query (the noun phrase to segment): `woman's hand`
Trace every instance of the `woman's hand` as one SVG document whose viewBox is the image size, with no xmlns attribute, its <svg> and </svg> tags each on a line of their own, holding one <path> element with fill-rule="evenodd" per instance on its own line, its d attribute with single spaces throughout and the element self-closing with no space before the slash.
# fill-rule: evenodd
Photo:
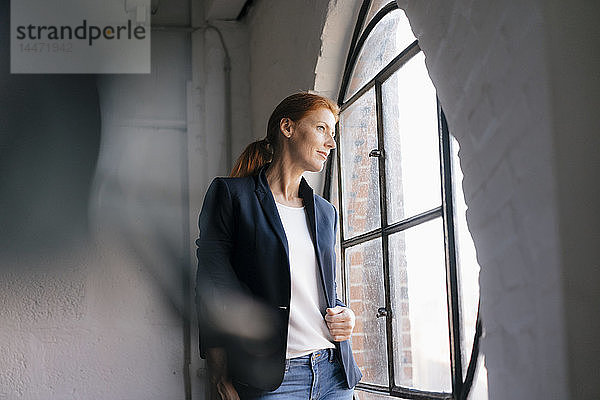
<svg viewBox="0 0 600 400">
<path fill-rule="evenodd" d="M 216 382 L 216 391 L 218 395 L 217 400 L 240 400 L 237 392 L 230 380 L 226 379 L 222 379 Z"/>
<path fill-rule="evenodd" d="M 333 308 L 327 308 L 325 318 L 329 331 L 334 341 L 341 342 L 350 339 L 355 323 L 355 313 L 348 307 L 337 306 Z"/>
<path fill-rule="evenodd" d="M 209 373 L 209 379 L 211 387 L 210 400 L 239 400 L 239 396 L 236 390 L 228 376 L 227 371 L 227 365 L 225 351 L 221 348 L 209 348 L 207 351 L 207 361 Z"/>
</svg>

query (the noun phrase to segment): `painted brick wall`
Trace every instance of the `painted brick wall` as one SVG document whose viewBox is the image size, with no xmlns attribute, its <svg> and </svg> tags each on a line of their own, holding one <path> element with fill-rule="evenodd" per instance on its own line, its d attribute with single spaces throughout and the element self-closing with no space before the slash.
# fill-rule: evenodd
<svg viewBox="0 0 600 400">
<path fill-rule="evenodd" d="M 460 158 L 464 177 L 463 186 L 468 207 L 467 220 L 476 246 L 478 260 L 482 268 L 480 278 L 482 309 L 485 331 L 482 348 L 486 356 L 490 399 L 566 398 L 565 358 L 562 290 L 560 280 L 559 244 L 555 174 L 550 120 L 551 115 L 541 1 L 415 1 L 399 0 L 399 6 L 405 10 L 426 57 L 426 63 L 448 119 L 450 130 L 460 143 Z"/>
</svg>

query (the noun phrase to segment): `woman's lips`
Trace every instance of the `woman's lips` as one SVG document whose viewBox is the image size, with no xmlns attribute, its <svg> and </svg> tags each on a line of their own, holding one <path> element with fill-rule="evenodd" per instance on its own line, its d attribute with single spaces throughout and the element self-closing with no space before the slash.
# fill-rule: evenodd
<svg viewBox="0 0 600 400">
<path fill-rule="evenodd" d="M 321 157 L 322 155 L 324 159 L 327 159 L 328 155 L 327 153 L 319 151 L 316 152 L 321 155 Z"/>
</svg>

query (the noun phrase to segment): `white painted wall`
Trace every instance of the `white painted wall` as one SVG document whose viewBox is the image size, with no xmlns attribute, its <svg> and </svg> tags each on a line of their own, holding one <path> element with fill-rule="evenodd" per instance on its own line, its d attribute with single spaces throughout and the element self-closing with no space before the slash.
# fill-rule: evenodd
<svg viewBox="0 0 600 400">
<path fill-rule="evenodd" d="M 185 200 L 187 159 L 187 109 L 186 86 L 190 77 L 190 37 L 183 32 L 152 32 L 152 75 L 106 75 L 97 77 L 61 76 L 8 76 L 8 57 L 3 57 L 2 117 L 14 122 L 0 129 L 3 144 L 11 142 L 3 164 L 10 170 L 23 172 L 2 177 L 20 190 L 1 184 L 4 203 L 26 205 L 12 210 L 15 231 L 7 233 L 16 246 L 3 247 L 0 252 L 0 399 L 184 399 L 184 341 L 181 263 L 189 251 Z M 163 22 L 186 24 L 187 9 L 179 7 L 166 13 Z M 8 18 L 8 2 L 2 2 L 2 18 Z M 98 170 L 93 171 L 98 156 Z M 91 226 L 92 238 L 86 235 Z"/>
<path fill-rule="evenodd" d="M 180 398 L 184 397 L 182 263 L 187 252 L 185 208 L 186 172 L 186 84 L 190 74 L 190 41 L 184 32 L 152 32 L 151 75 L 107 75 L 97 78 L 102 116 L 102 141 L 90 211 L 103 262 L 88 277 L 91 294 L 85 298 L 93 302 L 89 309 L 90 317 L 120 321 L 117 325 L 107 324 L 105 330 L 96 330 L 96 334 L 107 341 L 107 347 L 120 356 L 111 361 L 117 378 L 108 380 L 105 385 L 113 386 L 124 376 L 129 383 L 133 377 L 127 377 L 126 371 L 135 371 L 150 384 L 129 384 L 131 393 L 124 396 L 116 389 L 104 398 Z"/>
<path fill-rule="evenodd" d="M 337 101 L 339 93 L 346 60 L 348 55 L 352 37 L 362 2 L 358 0 L 330 0 L 325 23 L 322 29 L 321 38 L 321 46 L 315 69 L 315 76 L 314 91 Z"/>
<path fill-rule="evenodd" d="M 558 196 L 558 209 L 561 245 L 560 250 L 562 267 L 561 282 L 564 293 L 569 387 L 571 399 L 588 399 L 597 398 L 600 392 L 600 380 L 597 375 L 600 368 L 600 320 L 597 316 L 600 308 L 600 213 L 598 206 L 600 199 L 600 188 L 598 176 L 600 169 L 600 116 L 598 112 L 600 85 L 598 74 L 600 70 L 600 28 L 595 17 L 600 14 L 599 2 L 576 1 L 568 3 L 552 0 L 542 2 L 545 19 L 547 51 L 546 56 L 550 84 L 552 137 L 555 148 Z"/>
<path fill-rule="evenodd" d="M 183 399 L 183 330 L 180 309 L 181 278 L 176 260 L 184 254 L 184 216 L 182 212 L 182 162 L 185 149 L 185 84 L 189 74 L 189 41 L 181 34 L 160 33 L 152 37 L 152 75 L 98 76 L 97 85 L 89 77 L 65 76 L 25 76 L 15 79 L 5 74 L 6 82 L 13 81 L 7 91 L 13 99 L 4 104 L 15 109 L 9 119 L 17 121 L 7 133 L 16 139 L 15 144 L 33 134 L 38 137 L 15 155 L 9 166 L 16 167 L 27 159 L 37 172 L 24 175 L 16 183 L 26 190 L 2 192 L 27 204 L 35 219 L 17 213 L 24 234 L 17 243 L 27 246 L 1 249 L 0 258 L 0 399 L 61 399 Z M 99 154 L 98 169 L 90 168 Z M 27 107 L 36 115 L 26 115 Z M 89 225 L 94 235 L 87 235 Z M 20 102 L 30 105 L 21 109 Z"/>
</svg>

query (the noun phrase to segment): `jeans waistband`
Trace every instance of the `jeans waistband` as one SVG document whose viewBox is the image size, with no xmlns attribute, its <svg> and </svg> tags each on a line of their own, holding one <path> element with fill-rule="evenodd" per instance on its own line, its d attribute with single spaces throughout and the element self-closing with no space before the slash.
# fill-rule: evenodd
<svg viewBox="0 0 600 400">
<path fill-rule="evenodd" d="M 289 359 L 286 359 L 286 364 L 289 364 L 289 362 L 301 363 L 312 364 L 316 363 L 320 361 L 327 360 L 331 362 L 334 360 L 335 354 L 337 350 L 334 348 L 328 348 L 324 349 L 321 349 L 309 354 L 302 356 Z"/>
</svg>

